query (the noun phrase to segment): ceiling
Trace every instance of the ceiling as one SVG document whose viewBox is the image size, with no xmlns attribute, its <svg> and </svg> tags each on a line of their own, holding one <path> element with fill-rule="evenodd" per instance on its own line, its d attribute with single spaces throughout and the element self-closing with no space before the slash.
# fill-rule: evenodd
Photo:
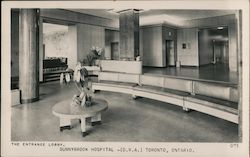
<svg viewBox="0 0 250 157">
<path fill-rule="evenodd" d="M 177 26 L 182 24 L 183 23 L 187 20 L 197 19 L 204 18 L 219 16 L 234 14 L 235 14 L 235 10 L 145 10 L 140 12 L 140 25 L 147 24 L 157 23 L 161 23 L 163 22 Z M 104 18 L 112 19 L 114 20 L 119 18 L 119 14 L 108 10 L 109 9 L 73 9 L 69 10 L 72 11 L 87 14 Z M 219 41 L 224 41 L 228 40 L 228 32 L 227 28 L 222 29 L 218 29 L 217 27 L 213 28 L 207 29 L 209 36 L 214 38 Z M 68 26 L 52 24 L 48 23 L 43 23 L 44 31 L 45 34 L 48 34 L 56 32 L 67 32 L 68 30 Z"/>
<path fill-rule="evenodd" d="M 151 16 L 158 16 L 165 15 L 175 17 L 183 20 L 187 20 L 203 18 L 218 16 L 233 14 L 236 12 L 233 10 L 172 10 L 168 9 L 168 10 L 157 9 L 153 9 L 151 10 L 147 10 L 143 11 L 140 13 L 140 17 L 143 18 Z M 108 11 L 111 9 L 69 9 L 72 11 L 87 14 L 105 18 L 112 19 L 118 19 L 119 15 L 119 14 L 114 12 Z"/>
<path fill-rule="evenodd" d="M 204 29 L 205 31 L 206 29 L 211 39 L 217 41 L 228 41 L 228 29 L 227 27 L 223 27 L 220 29 L 218 29 L 219 27 L 216 28 Z"/>
<path fill-rule="evenodd" d="M 227 15 L 231 14 L 235 14 L 235 10 L 169 10 L 156 9 L 152 10 L 144 10 L 139 13 L 140 19 L 140 25 L 148 25 L 152 24 L 165 23 L 174 26 L 180 26 L 187 20 L 197 19 L 210 17 Z M 118 20 L 120 14 L 110 11 L 110 9 L 70 9 L 70 11 L 72 11 L 86 14 L 100 17 L 109 19 Z M 61 25 L 53 25 L 48 23 L 44 23 L 44 32 L 47 33 L 52 33 L 59 30 L 62 31 L 67 31 L 68 27 Z"/>
<path fill-rule="evenodd" d="M 108 10 L 110 9 L 68 9 L 66 10 L 70 10 L 72 11 L 86 14 L 100 17 L 104 18 L 113 19 L 119 18 L 119 15 L 115 13 L 109 12 Z"/>
<path fill-rule="evenodd" d="M 57 32 L 67 32 L 68 30 L 68 26 L 55 24 L 47 23 L 44 22 L 43 25 L 43 33 L 46 34 L 51 34 Z"/>
<path fill-rule="evenodd" d="M 163 9 L 152 9 L 150 10 L 142 10 L 139 15 L 140 17 L 140 25 L 147 25 L 152 24 L 165 23 L 174 26 L 182 26 L 185 21 L 188 20 L 204 18 L 219 16 L 234 14 L 235 14 L 235 10 L 185 10 L 181 9 L 177 10 Z M 87 14 L 104 18 L 111 19 L 115 20 L 119 18 L 119 14 L 114 12 L 115 11 L 109 11 L 113 9 L 68 9 L 71 11 Z"/>
</svg>

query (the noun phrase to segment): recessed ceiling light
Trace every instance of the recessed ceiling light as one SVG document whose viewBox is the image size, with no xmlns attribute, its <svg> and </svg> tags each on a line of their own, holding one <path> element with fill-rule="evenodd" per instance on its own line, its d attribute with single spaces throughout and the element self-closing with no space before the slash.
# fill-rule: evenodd
<svg viewBox="0 0 250 157">
<path fill-rule="evenodd" d="M 117 13 L 118 14 L 122 12 L 128 11 L 129 10 L 133 10 L 141 13 L 142 12 L 148 11 L 149 10 L 139 9 L 107 9 L 107 12 L 113 13 Z"/>
<path fill-rule="evenodd" d="M 224 29 L 224 27 L 217 27 L 218 30 L 220 30 Z"/>
</svg>

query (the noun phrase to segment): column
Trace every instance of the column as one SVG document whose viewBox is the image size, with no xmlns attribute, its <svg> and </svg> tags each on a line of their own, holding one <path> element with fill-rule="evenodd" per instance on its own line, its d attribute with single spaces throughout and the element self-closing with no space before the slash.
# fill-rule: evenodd
<svg viewBox="0 0 250 157">
<path fill-rule="evenodd" d="M 135 57 L 139 56 L 139 11 L 134 9 L 128 9 L 130 10 L 125 10 L 121 12 L 120 11 L 119 20 L 120 38 L 120 60 L 125 60 L 123 59 L 130 60 L 134 60 Z"/>
<path fill-rule="evenodd" d="M 45 56 L 44 52 L 45 54 L 45 48 L 43 44 L 43 42 L 39 42 L 39 82 L 43 82 L 44 81 L 43 78 L 43 61 L 45 57 L 43 56 Z M 39 32 L 39 41 L 43 41 L 43 18 L 41 17 L 38 18 L 39 22 L 39 30 L 38 28 Z"/>
<path fill-rule="evenodd" d="M 229 70 L 235 72 L 237 72 L 238 68 L 237 65 L 238 67 L 237 52 L 238 54 L 237 49 L 237 17 L 234 18 L 236 18 L 235 23 L 232 23 L 228 25 L 228 32 L 229 42 L 228 40 L 229 44 Z"/>
<path fill-rule="evenodd" d="M 236 19 L 237 37 L 237 52 L 238 56 L 237 59 L 238 63 L 237 61 L 238 83 L 238 97 L 239 95 L 238 110 L 239 119 L 238 126 L 238 130 L 239 142 L 242 142 L 242 128 L 243 130 L 242 124 L 243 126 L 242 120 L 243 116 L 242 118 L 243 109 L 242 104 L 243 103 L 242 98 L 242 64 L 242 11 L 238 10 L 236 13 Z"/>
<path fill-rule="evenodd" d="M 19 42 L 19 86 L 21 93 L 21 103 L 30 103 L 38 100 L 39 98 L 39 52 L 38 50 L 39 46 L 38 33 L 38 17 L 39 10 L 35 9 L 20 9 L 20 13 Z"/>
</svg>

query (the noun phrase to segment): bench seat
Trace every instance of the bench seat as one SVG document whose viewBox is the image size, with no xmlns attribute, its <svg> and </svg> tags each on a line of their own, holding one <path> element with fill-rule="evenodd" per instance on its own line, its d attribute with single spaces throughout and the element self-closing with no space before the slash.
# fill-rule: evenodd
<svg viewBox="0 0 250 157">
<path fill-rule="evenodd" d="M 151 86 L 147 85 L 142 85 L 144 86 L 139 86 L 133 87 L 133 91 L 134 95 L 148 98 L 153 99 L 164 102 L 171 104 L 177 105 L 181 107 L 183 107 L 184 103 L 184 97 L 188 95 L 188 93 L 174 90 L 164 88 L 160 87 Z"/>
<path fill-rule="evenodd" d="M 138 84 L 134 83 L 121 82 L 113 81 L 102 81 L 104 80 L 97 82 L 93 82 L 92 84 L 92 88 L 94 91 L 97 90 L 102 90 L 116 92 L 131 94 L 133 94 L 133 87 L 134 87 Z"/>
<path fill-rule="evenodd" d="M 187 108 L 191 109 L 211 115 L 236 123 L 238 123 L 238 103 L 230 101 L 220 99 L 201 95 L 190 95 L 184 98 L 184 107 Z"/>
<path fill-rule="evenodd" d="M 182 98 L 189 95 L 189 93 L 179 91 L 175 90 L 173 90 L 161 87 L 150 86 L 148 85 L 144 85 L 142 86 L 138 86 L 134 87 L 134 90 L 145 91 L 145 92 L 149 92 L 153 93 L 158 94 L 169 96 L 181 99 L 184 99 Z"/>
<path fill-rule="evenodd" d="M 118 86 L 122 88 L 132 88 L 138 85 L 135 83 L 122 82 L 112 81 L 103 81 L 103 80 L 96 83 L 109 86 Z"/>
<path fill-rule="evenodd" d="M 183 108 L 183 110 L 188 111 L 190 109 L 223 119 L 238 124 L 238 92 L 237 87 L 233 87 L 221 84 L 216 83 L 210 83 L 188 80 L 149 75 L 143 75 L 124 73 L 110 72 L 106 72 L 100 71 L 98 77 L 98 82 L 92 83 L 92 90 L 100 90 L 123 93 L 130 94 L 136 99 L 136 96 L 143 97 L 160 101 L 170 104 L 179 106 Z"/>
<path fill-rule="evenodd" d="M 218 106 L 219 109 L 224 109 L 228 108 L 237 110 L 238 108 L 238 103 L 230 101 L 219 99 L 211 97 L 209 97 L 201 95 L 191 95 L 187 97 L 186 98 L 187 101 L 191 101 L 204 104 L 205 105 L 213 107 L 215 106 L 213 104 L 218 104 L 220 105 L 216 105 L 216 107 Z M 230 111 L 229 109 L 228 111 Z"/>
</svg>

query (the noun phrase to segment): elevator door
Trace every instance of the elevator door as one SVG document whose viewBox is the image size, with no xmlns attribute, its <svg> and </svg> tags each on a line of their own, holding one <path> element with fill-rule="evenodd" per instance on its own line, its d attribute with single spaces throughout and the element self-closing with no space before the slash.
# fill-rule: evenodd
<svg viewBox="0 0 250 157">
<path fill-rule="evenodd" d="M 170 40 L 166 40 L 166 66 L 175 66 L 175 60 L 174 45 L 174 41 Z"/>
<path fill-rule="evenodd" d="M 218 63 L 229 64 L 229 60 L 228 47 L 228 41 L 216 41 L 214 42 L 213 43 L 213 62 L 214 64 Z"/>
<path fill-rule="evenodd" d="M 117 42 L 112 42 L 111 45 L 111 59 L 114 60 L 119 60 L 119 43 Z"/>
</svg>

